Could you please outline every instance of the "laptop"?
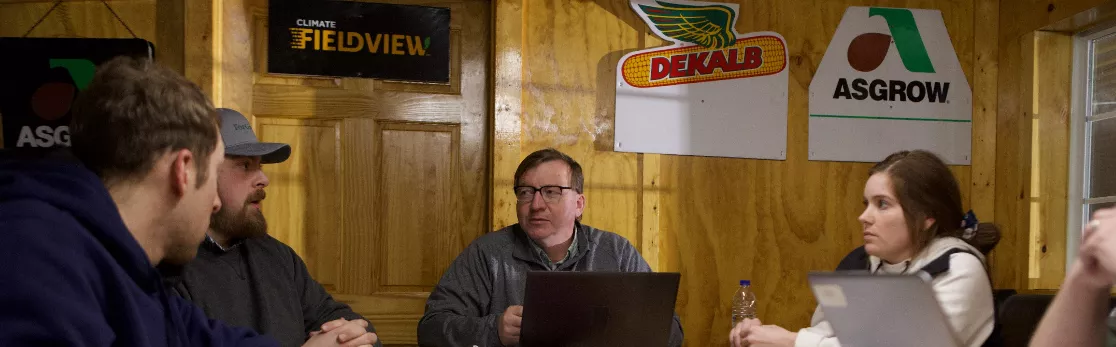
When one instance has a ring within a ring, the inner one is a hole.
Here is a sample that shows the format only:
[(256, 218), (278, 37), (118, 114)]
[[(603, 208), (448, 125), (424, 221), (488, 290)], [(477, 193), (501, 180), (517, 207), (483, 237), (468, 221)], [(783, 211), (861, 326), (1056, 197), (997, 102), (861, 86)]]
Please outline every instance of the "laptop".
[(873, 275), (862, 271), (852, 272), (813, 272), (808, 275), (809, 282), (826, 320), (830, 323), (842, 347), (879, 347), (930, 346), (956, 347), (960, 346), (927, 280), (918, 275)]
[(527, 273), (520, 341), (520, 347), (568, 346), (589, 347), (644, 346), (655, 347), (668, 345), (673, 321), (674, 308), (680, 277), (679, 273), (582, 272), (557, 272), (533, 271)]

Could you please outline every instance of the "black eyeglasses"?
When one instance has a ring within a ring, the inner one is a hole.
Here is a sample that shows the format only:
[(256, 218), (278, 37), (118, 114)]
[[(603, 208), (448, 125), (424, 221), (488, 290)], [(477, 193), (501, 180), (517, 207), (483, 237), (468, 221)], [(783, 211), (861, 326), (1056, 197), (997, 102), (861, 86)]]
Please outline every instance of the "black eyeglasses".
[(540, 191), (545, 202), (552, 203), (561, 200), (564, 190), (573, 189), (572, 187), (558, 186), (549, 185), (551, 186), (534, 187), (530, 186), (517, 186), (513, 188), (518, 202), (527, 202), (532, 201), (536, 193)]

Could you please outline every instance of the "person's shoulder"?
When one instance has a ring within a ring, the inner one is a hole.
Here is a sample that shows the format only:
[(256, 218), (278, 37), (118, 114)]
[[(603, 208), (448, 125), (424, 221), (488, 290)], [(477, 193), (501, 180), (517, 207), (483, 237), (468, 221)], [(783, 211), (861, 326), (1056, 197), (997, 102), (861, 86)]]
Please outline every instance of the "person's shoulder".
[(989, 276), (982, 261), (975, 255), (967, 252), (954, 252), (949, 255), (948, 267), (939, 275), (934, 276), (933, 285), (936, 290), (958, 291), (967, 292), (975, 291), (991, 293), (991, 284), (989, 280)]
[(585, 224), (581, 224), (579, 231), (586, 233), (586, 238), (592, 243), (602, 246), (629, 247), (634, 248), (631, 242), (623, 236), (613, 232), (596, 228)]
[(950, 255), (949, 266), (949, 271), (954, 272), (967, 274), (974, 273), (984, 273), (985, 271), (983, 262), (974, 254), (967, 252), (957, 252)]
[(475, 239), (468, 245), (467, 250), (482, 252), (490, 252), (511, 249), (511, 247), (516, 241), (516, 231), (517, 225), (511, 225), (498, 230), (486, 233)]
[(836, 269), (840, 271), (849, 270), (865, 270), (869, 269), (870, 263), (870, 257), (866, 252), (864, 246), (859, 246), (851, 251), (845, 256), (842, 259), (839, 263)]
[(0, 199), (0, 223), (7, 223), (17, 221), (26, 221), (30, 220), (47, 221), (53, 221), (65, 216), (72, 218), (72, 216), (56, 206), (47, 201), (27, 196), (11, 199)]
[(295, 259), (302, 259), (293, 248), (281, 241), (269, 235), (262, 235), (264, 236), (253, 237), (245, 240), (242, 246), (247, 248), (250, 254), (259, 255), (269, 259), (287, 261)]
[(253, 237), (245, 240), (245, 244), (253, 248), (260, 248), (287, 252), (288, 251), (293, 252), (293, 248), (292, 248), (283, 242), (270, 235), (261, 235), (263, 236)]
[[(6, 264), (9, 269), (0, 273), (0, 282), (8, 282), (7, 279), (18, 279), (10, 286), (0, 291), (18, 290), (14, 287), (30, 289), (41, 284), (61, 279), (69, 283), (80, 281), (92, 281), (88, 283), (105, 281), (106, 273), (120, 268), (104, 246), (73, 216), (39, 201), (28, 200), (28, 204), (20, 208), (20, 212), (33, 212), (28, 214), (6, 213), (0, 214), (0, 233), (5, 241), (0, 246), (0, 263)], [(0, 209), (7, 208), (4, 204), (0, 203)]]
[(516, 224), (499, 229), (482, 235), (473, 241), (472, 244), (480, 247), (497, 246), (504, 246), (515, 241), (518, 225)]
[(19, 199), (0, 202), (0, 230), (0, 234), (7, 240), (4, 244), (14, 247), (25, 247), (29, 244), (44, 243), (52, 245), (59, 245), (79, 243), (86, 241), (93, 241), (77, 218), (71, 214), (42, 200), (28, 199)]

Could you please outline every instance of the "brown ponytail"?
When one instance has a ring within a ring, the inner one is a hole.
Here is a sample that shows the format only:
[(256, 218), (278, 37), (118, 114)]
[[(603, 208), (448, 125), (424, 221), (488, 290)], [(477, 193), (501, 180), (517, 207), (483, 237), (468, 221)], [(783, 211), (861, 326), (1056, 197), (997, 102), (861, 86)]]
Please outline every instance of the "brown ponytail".
[(951, 236), (960, 238), (979, 250), (984, 256), (991, 252), (1001, 239), (1001, 233), (996, 225), (992, 223), (979, 223), (972, 232), (967, 232), (963, 229), (958, 229), (952, 232), (943, 234), (946, 236)]
[[(892, 184), (892, 188), (903, 209), (910, 237), (916, 254), (921, 253), (933, 239), (945, 236), (952, 236), (964, 240), (984, 254), (990, 252), (998, 243), (1001, 236), (998, 227), (990, 223), (978, 223), (969, 233), (961, 226), (964, 217), (959, 186), (953, 174), (942, 160), (931, 152), (920, 150), (895, 152), (871, 168), (869, 175), (884, 173), (888, 175)], [(928, 218), (934, 218), (934, 223), (928, 228), (923, 228), (923, 222)]]

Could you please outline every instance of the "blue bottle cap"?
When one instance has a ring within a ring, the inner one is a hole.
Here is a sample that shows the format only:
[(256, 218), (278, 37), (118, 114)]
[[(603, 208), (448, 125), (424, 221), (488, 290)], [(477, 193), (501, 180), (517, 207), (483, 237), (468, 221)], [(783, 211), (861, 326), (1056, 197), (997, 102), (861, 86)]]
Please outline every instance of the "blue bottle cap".
[(740, 280), (740, 282), (739, 282), (741, 286), (750, 286), (750, 280)]

